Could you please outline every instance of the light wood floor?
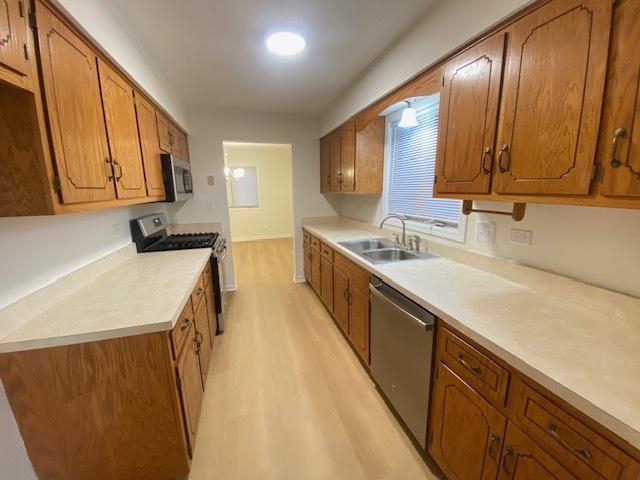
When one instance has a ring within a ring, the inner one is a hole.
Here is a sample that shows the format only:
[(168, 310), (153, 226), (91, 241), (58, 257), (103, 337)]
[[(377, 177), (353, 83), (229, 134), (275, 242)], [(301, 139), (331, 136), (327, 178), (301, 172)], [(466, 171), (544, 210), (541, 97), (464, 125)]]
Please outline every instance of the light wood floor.
[(238, 290), (231, 295), (225, 334), (216, 338), (210, 372), (201, 415), (190, 480), (214, 479), (229, 480), (251, 479), (298, 480), (366, 480), (435, 479), (376, 391), (374, 385), (339, 332), (329, 315), (308, 285), (292, 283), (292, 239), (280, 239), (233, 244)]

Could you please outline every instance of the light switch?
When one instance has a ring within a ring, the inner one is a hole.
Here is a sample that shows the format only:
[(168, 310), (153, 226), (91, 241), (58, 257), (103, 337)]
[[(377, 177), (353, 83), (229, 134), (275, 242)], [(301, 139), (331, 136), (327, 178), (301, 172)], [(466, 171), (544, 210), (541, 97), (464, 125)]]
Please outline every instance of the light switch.
[(209, 209), (213, 209), (215, 208), (215, 204), (214, 200), (207, 200), (207, 208)]
[(488, 221), (478, 221), (476, 227), (476, 240), (481, 243), (495, 243), (496, 227), (496, 223)]
[(207, 182), (209, 186), (214, 186), (215, 184), (215, 180), (214, 176), (210, 175), (211, 176), (207, 176)]

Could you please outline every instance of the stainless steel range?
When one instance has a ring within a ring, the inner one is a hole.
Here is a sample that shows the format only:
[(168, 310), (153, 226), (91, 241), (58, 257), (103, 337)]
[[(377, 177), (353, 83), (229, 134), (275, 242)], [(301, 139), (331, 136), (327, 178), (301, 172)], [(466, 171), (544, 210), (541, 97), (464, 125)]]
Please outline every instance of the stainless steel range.
[(204, 248), (212, 249), (213, 253), (211, 258), (212, 276), (217, 317), (217, 334), (222, 333), (224, 329), (224, 314), (226, 302), (224, 290), (224, 261), (226, 254), (226, 239), (217, 233), (193, 233), (168, 235), (167, 230), (168, 223), (166, 217), (163, 213), (157, 213), (138, 218), (131, 221), (131, 228), (132, 238), (136, 245), (138, 253)]

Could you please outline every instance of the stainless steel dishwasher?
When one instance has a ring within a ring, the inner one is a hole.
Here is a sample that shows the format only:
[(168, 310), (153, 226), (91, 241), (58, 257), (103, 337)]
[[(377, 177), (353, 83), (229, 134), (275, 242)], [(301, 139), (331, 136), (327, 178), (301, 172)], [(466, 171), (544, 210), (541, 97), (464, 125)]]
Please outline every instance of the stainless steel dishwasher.
[(374, 276), (370, 285), (371, 294), (371, 358), (370, 371), (376, 383), (421, 446), (425, 449), (433, 345), (435, 316), (389, 286)]

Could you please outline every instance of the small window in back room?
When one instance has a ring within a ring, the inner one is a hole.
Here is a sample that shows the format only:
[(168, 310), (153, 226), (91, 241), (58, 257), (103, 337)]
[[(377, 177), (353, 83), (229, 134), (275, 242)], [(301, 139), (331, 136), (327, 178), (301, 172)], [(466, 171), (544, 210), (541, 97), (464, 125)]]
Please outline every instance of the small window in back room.
[(259, 204), (257, 167), (233, 167), (225, 171), (227, 186), (227, 192), (228, 204), (230, 208), (258, 208)]
[(411, 102), (411, 106), (415, 108), (418, 124), (413, 127), (399, 127), (402, 109), (387, 116), (386, 149), (386, 163), (384, 210), (385, 215), (398, 214), (407, 218), (407, 229), (431, 234), (458, 241), (464, 242), (466, 227), (466, 219), (461, 213), (461, 200), (433, 198), (439, 110), (439, 93), (426, 97), (422, 97)]

